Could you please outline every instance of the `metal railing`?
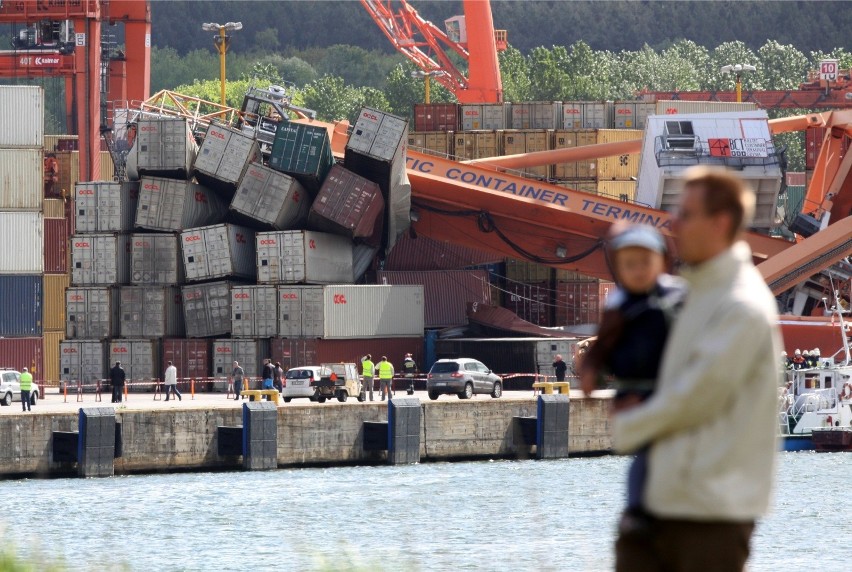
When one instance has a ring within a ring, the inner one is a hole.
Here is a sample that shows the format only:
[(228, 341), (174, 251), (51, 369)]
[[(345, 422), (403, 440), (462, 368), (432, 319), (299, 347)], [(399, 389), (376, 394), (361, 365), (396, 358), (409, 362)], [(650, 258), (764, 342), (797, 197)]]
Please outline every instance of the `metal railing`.
[(696, 137), (692, 147), (670, 147), (667, 142), (668, 136), (663, 135), (655, 137), (654, 154), (659, 167), (706, 165), (724, 166), (732, 168), (780, 166), (780, 155), (771, 141), (765, 141), (766, 157), (733, 157), (712, 155), (709, 142)]

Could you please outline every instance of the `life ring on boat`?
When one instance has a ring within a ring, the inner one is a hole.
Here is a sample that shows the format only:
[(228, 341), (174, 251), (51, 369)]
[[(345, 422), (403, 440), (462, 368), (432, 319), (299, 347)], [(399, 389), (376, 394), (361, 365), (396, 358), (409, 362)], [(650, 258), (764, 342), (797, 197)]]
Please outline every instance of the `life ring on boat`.
[(845, 383), (839, 396), (839, 399), (842, 400), (852, 399), (852, 383), (849, 382)]

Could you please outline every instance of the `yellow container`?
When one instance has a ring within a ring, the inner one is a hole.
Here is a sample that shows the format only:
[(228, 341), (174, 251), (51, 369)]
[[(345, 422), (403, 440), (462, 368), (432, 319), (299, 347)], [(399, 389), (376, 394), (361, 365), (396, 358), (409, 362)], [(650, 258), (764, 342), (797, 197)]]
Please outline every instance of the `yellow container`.
[(100, 151), (100, 175), (99, 180), (106, 181), (113, 181), (115, 173), (114, 164), (111, 156), (108, 151)]
[[(600, 158), (597, 170), (597, 177), (601, 180), (629, 180), (638, 176), (640, 160), (640, 155), (636, 153)], [(600, 129), (597, 135), (597, 143), (601, 144), (628, 141), (642, 139), (644, 135), (643, 130), (621, 129)]]
[[(552, 131), (543, 129), (539, 130), (503, 130), (502, 135), (503, 155), (511, 155), (529, 153), (541, 151), (546, 151), (551, 149), (552, 135)], [(521, 172), (526, 175), (538, 177), (550, 178), (551, 165), (544, 165), (542, 166), (524, 168)]]
[(491, 131), (478, 131), (456, 132), (453, 138), (453, 143), (455, 156), (460, 160), (478, 159), (498, 156), (502, 155), (501, 148), (500, 131), (495, 130)]
[(65, 291), (70, 284), (70, 276), (67, 274), (45, 274), (43, 278), (43, 315), (42, 322), (45, 330), (64, 330), (66, 326), (65, 321), (66, 317), (65, 310)]
[(44, 147), (45, 153), (55, 152), (62, 141), (78, 141), (78, 135), (49, 135), (45, 134), (44, 137)]
[(418, 151), (441, 156), (446, 156), (451, 154), (451, 145), (453, 140), (453, 136), (452, 132), (409, 132), (408, 145)]
[(65, 333), (64, 330), (46, 330), (43, 334), (43, 342), (44, 378), (48, 385), (58, 385), (60, 377), (60, 342), (64, 340)]
[(45, 218), (65, 218), (65, 201), (62, 199), (43, 199), (43, 213)]
[[(555, 130), (553, 138), (552, 149), (561, 149), (597, 144), (597, 130), (591, 129), (585, 130)], [(554, 165), (554, 179), (593, 179), (597, 177), (597, 158), (579, 162), (565, 163)]]
[(636, 181), (606, 181), (602, 180), (597, 182), (597, 194), (603, 196), (620, 200), (627, 202), (634, 202), (636, 193)]
[(571, 179), (569, 180), (561, 180), (556, 182), (557, 185), (562, 187), (593, 194), (597, 194), (597, 181), (591, 180)]

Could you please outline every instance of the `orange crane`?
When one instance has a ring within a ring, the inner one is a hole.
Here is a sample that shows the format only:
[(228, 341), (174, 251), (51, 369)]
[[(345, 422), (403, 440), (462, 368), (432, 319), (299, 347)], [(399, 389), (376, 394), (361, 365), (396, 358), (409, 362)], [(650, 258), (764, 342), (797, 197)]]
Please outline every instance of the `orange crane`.
[[(448, 22), (453, 24), (450, 35), (432, 23), (422, 18), (406, 0), (361, 0), (362, 5), (398, 51), (455, 95), (460, 103), (494, 103), (503, 101), (503, 90), (497, 53), (507, 47), (505, 30), (494, 31), (490, 2), (486, 0), (463, 0), (464, 18), (451, 18)], [(468, 63), (468, 77), (455, 65), (450, 52)]]

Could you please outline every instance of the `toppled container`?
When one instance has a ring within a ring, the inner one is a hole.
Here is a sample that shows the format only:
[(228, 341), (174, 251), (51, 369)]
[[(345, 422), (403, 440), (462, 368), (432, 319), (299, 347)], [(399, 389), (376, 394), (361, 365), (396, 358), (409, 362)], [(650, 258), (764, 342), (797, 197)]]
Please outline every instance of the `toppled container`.
[(185, 276), (188, 281), (205, 280), (228, 277), (243, 277), (252, 279), (256, 276), (255, 255), (255, 234), (253, 230), (232, 224), (221, 224), (190, 229), (180, 234)]
[(512, 121), (510, 126), (514, 129), (545, 129), (549, 130), (562, 128), (562, 117), (563, 111), (562, 102), (558, 101), (550, 102), (533, 102), (513, 103), (511, 108)]
[(323, 286), (279, 286), (277, 290), (278, 306), (278, 336), (285, 338), (320, 338), (323, 334)]
[(161, 371), (165, 372), (168, 362), (172, 361), (177, 370), (177, 379), (189, 378), (199, 380), (210, 376), (211, 366), (211, 341), (202, 339), (163, 339)]
[(119, 314), (118, 291), (113, 287), (69, 287), (65, 293), (66, 309), (65, 334), (68, 339), (105, 339), (117, 335), (119, 330)]
[(128, 338), (138, 338), (175, 336), (179, 337), (185, 335), (185, 330), (180, 289), (176, 286), (125, 286), (119, 288), (119, 297), (120, 317), (119, 324), (120, 336)]
[(408, 123), (405, 119), (369, 108), (362, 108), (347, 144), (345, 151), (344, 166), (351, 171), (377, 183), (381, 188), (386, 206), (386, 221), (382, 244), (388, 251), (393, 245), (398, 235), (407, 229), (410, 223), (411, 189), (405, 169), (406, 147), (408, 135)]
[(242, 178), (230, 205), (230, 210), (240, 216), (278, 230), (292, 229), (304, 224), (307, 218), (312, 198), (305, 189), (297, 180), (290, 176), (257, 163), (251, 163)]
[(173, 285), (183, 283), (183, 266), (179, 244), (179, 237), (175, 234), (134, 233), (130, 235), (130, 261), (131, 267), (130, 274), (130, 282), (135, 285)]
[(205, 186), (223, 193), (228, 197), (232, 196), (250, 163), (261, 161), (261, 156), (259, 146), (255, 138), (240, 131), (216, 124), (211, 124), (208, 128), (204, 139), (196, 157), (193, 169), (196, 179)]
[(125, 372), (126, 381), (149, 382), (151, 385), (141, 384), (131, 389), (139, 391), (154, 391), (154, 380), (162, 379), (164, 373), (159, 371), (159, 340), (143, 339), (114, 339), (109, 342), (109, 358), (108, 369), (119, 360)]
[(135, 140), (127, 157), (127, 172), (130, 177), (136, 179), (142, 176), (177, 176), (187, 180), (189, 176), (198, 151), (198, 147), (187, 120), (182, 118), (169, 118), (163, 117), (154, 119), (140, 119), (137, 124)]
[(363, 242), (375, 246), (380, 246), (383, 227), (384, 202), (380, 188), (376, 183), (355, 174), (339, 165), (335, 165), (330, 171), (311, 207), (308, 224), (314, 229), (341, 235), (351, 239), (359, 239)]
[(223, 220), (227, 212), (227, 205), (215, 193), (203, 186), (181, 180), (147, 177), (142, 179), (140, 187), (139, 205), (136, 216), (136, 226), (151, 230), (175, 232), (190, 228), (218, 223)]
[(72, 255), (72, 265), (71, 280), (73, 285), (102, 285), (125, 284), (129, 282), (130, 272), (129, 258), (130, 244), (129, 234), (89, 234), (87, 235), (75, 235), (71, 237)]
[[(94, 386), (101, 380), (105, 380), (108, 369), (107, 364), (107, 345), (106, 341), (82, 340), (66, 340), (60, 342), (60, 391), (65, 389), (74, 390), (79, 382), (91, 386), (88, 390), (94, 390)], [(107, 387), (102, 385), (102, 390), (107, 391)]]
[(298, 123), (286, 122), (281, 122), (277, 128), (269, 162), (269, 167), (293, 176), (308, 189), (315, 192), (319, 189), (329, 170), (334, 163), (328, 131), (323, 127), (312, 126)]
[(75, 183), (74, 204), (75, 232), (80, 234), (87, 233), (110, 232), (128, 232), (134, 229), (139, 197), (139, 182), (127, 182), (121, 183), (113, 182), (94, 181)]
[(231, 283), (226, 281), (218, 281), (205, 284), (187, 285), (181, 288), (184, 315), (187, 337), (191, 338), (210, 337), (230, 334), (231, 323), (230, 296)]
[(233, 368), (233, 362), (237, 361), (243, 369), (245, 374), (243, 389), (259, 389), (261, 385), (254, 381), (249, 386), (249, 379), (258, 380), (262, 374), (263, 360), (269, 356), (269, 340), (253, 340), (215, 339), (213, 343), (213, 377), (225, 378), (231, 375)]
[(281, 283), (294, 284), (303, 283), (324, 284), (354, 281), (352, 261), (352, 244), (350, 240), (340, 236), (310, 231), (280, 231), (257, 234), (257, 257), (256, 262), (258, 283), (273, 284)]
[(277, 333), (278, 314), (277, 309), (277, 294), (275, 286), (234, 286), (231, 291), (231, 305), (232, 327), (231, 332), (234, 337), (250, 337), (267, 338), (274, 337)]

